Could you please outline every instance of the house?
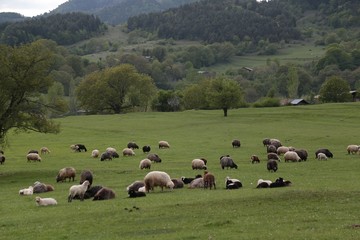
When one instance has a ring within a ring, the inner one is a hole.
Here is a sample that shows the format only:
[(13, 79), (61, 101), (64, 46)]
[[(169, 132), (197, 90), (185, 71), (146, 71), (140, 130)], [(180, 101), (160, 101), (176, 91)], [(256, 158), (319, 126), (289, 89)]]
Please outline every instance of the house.
[(290, 104), (293, 105), (305, 105), (310, 103), (303, 99), (295, 99), (291, 101)]

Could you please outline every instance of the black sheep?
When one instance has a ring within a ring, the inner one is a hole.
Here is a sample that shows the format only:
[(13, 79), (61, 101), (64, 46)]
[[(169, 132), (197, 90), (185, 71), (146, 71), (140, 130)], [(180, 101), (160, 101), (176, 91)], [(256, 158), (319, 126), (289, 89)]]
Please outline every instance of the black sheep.
[(91, 186), (93, 181), (93, 176), (92, 172), (88, 170), (84, 170), (81, 174), (80, 179), (80, 184), (81, 184), (86, 180), (88, 180), (90, 184), (89, 183), (88, 190)]
[(134, 142), (129, 142), (127, 145), (128, 148), (135, 149), (139, 149), (139, 146)]
[(4, 164), (5, 160), (5, 156), (1, 155), (0, 156), (0, 163), (1, 165)]
[(184, 184), (188, 184), (192, 182), (194, 179), (198, 178), (202, 178), (202, 175), (199, 174), (194, 177), (196, 178), (191, 178), (181, 177), (181, 181), (182, 180)]
[(232, 147), (235, 148), (239, 148), (241, 145), (240, 140), (235, 139), (235, 140), (232, 141)]
[(292, 183), (289, 181), (284, 181), (284, 179), (280, 177), (281, 178), (276, 179), (276, 181), (270, 184), (270, 188), (283, 187), (289, 186)]
[(85, 146), (86, 145), (80, 144), (76, 144), (75, 143), (76, 151), (80, 152), (84, 151), (87, 152), (87, 150)]
[(333, 154), (327, 149), (323, 148), (322, 149), (318, 149), (315, 153), (315, 157), (317, 158), (318, 153), (323, 153), (329, 158), (333, 158)]
[(238, 189), (242, 187), (242, 183), (239, 181), (235, 181), (227, 180), (226, 183), (226, 189)]
[(308, 155), (307, 151), (303, 149), (298, 149), (300, 150), (295, 150), (295, 151), (298, 155), (300, 157), (301, 161), (306, 161), (308, 156)]
[(146, 196), (146, 193), (144, 192), (135, 191), (134, 189), (130, 189), (128, 192), (130, 198), (142, 197)]
[(108, 152), (104, 152), (103, 154), (102, 152), (100, 159), (101, 161), (108, 160), (112, 160), (112, 153)]
[(267, 170), (271, 172), (271, 171), (276, 172), (278, 169), (278, 164), (276, 160), (272, 159), (270, 159), (269, 161), (268, 159), (267, 166)]
[(151, 147), (148, 145), (146, 145), (142, 147), (143, 153), (149, 153), (151, 151)]

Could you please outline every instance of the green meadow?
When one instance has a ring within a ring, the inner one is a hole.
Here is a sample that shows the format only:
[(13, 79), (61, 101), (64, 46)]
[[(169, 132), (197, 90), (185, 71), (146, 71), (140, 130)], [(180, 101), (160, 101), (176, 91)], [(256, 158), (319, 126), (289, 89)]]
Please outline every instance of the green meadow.
[[(66, 117), (55, 120), (61, 123), (62, 129), (61, 134), (11, 133), (8, 137), (9, 146), (5, 148), (6, 163), (0, 166), (1, 206), (0, 239), (252, 239), (360, 239), (360, 190), (360, 155), (347, 154), (346, 147), (350, 144), (359, 144), (359, 117), (360, 103), (345, 103), (273, 108), (251, 108), (230, 110), (226, 119), (221, 110), (206, 111), (198, 110), (170, 113), (154, 112)], [(192, 177), (204, 171), (191, 169), (191, 159), (203, 157), (208, 160), (208, 170), (216, 176), (217, 190), (192, 189), (184, 188), (171, 191), (158, 188), (141, 198), (128, 198), (126, 187), (134, 181), (143, 179), (147, 172), (154, 170), (166, 171), (172, 178)], [(280, 162), (277, 173), (268, 172), (266, 168), (266, 150), (261, 141), (267, 137), (280, 139), (283, 145), (306, 149), (310, 155), (306, 162), (292, 163)], [(67, 197), (70, 186), (79, 183), (80, 172), (89, 168), (94, 174), (94, 185), (102, 185), (113, 189), (116, 193), (116, 199), (104, 201), (78, 200), (68, 203)], [(148, 144), (162, 159), (161, 163), (153, 164), (150, 170), (139, 170), (138, 163), (147, 156), (138, 148), (134, 157), (123, 157), (103, 162), (90, 156), (93, 149), (102, 151), (111, 146), (121, 152), (130, 141), (134, 141), (141, 147)], [(37, 180), (54, 186), (55, 191), (29, 196), (20, 196), (18, 191), (31, 185)], [(256, 189), (256, 183), (259, 178), (274, 180), (279, 177), (290, 180), (292, 185), (284, 188)], [(73, 166), (77, 171), (75, 182), (56, 183), (55, 178), (60, 168)], [(30, 149), (39, 149), (45, 145), (52, 153), (42, 156), (42, 162), (27, 162), (26, 155)], [(226, 154), (231, 155), (239, 169), (221, 170), (218, 157)], [(335, 157), (322, 162), (315, 159), (315, 150), (326, 147), (331, 150)], [(55, 198), (58, 202), (57, 206), (39, 207), (35, 204), (35, 196)], [(225, 190), (225, 176), (241, 180), (243, 187), (237, 190)], [(79, 153), (71, 152), (69, 145), (83, 143), (89, 151)], [(172, 146), (168, 149), (158, 149), (157, 142), (165, 139)], [(251, 164), (249, 157), (254, 154), (259, 155), (260, 164)], [(233, 149), (230, 142), (237, 137), (241, 142), (241, 147)]]

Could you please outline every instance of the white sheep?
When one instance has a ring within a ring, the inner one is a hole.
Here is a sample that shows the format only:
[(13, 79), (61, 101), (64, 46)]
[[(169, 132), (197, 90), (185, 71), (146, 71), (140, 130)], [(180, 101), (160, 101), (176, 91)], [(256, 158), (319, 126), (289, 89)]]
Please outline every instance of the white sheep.
[(281, 146), (277, 148), (277, 153), (280, 157), (281, 154), (285, 154), (286, 152), (290, 151), (290, 148), (285, 146)]
[(96, 158), (98, 158), (100, 154), (100, 151), (98, 149), (94, 149), (93, 151), (92, 149), (91, 157)]
[(347, 149), (348, 154), (354, 154), (358, 152), (360, 153), (360, 145), (349, 145), (348, 144)]
[(35, 199), (36, 202), (38, 206), (44, 206), (57, 205), (57, 201), (53, 198), (42, 198), (37, 196)]
[(284, 154), (284, 158), (285, 162), (291, 161), (292, 162), (297, 162), (301, 161), (301, 159), (296, 152), (292, 151), (289, 151)]
[(166, 172), (158, 171), (151, 171), (153, 172), (149, 172), (144, 178), (144, 180), (146, 192), (149, 192), (150, 190), (154, 190), (154, 187), (159, 186), (163, 190), (164, 187), (170, 188), (171, 190), (174, 188), (174, 184), (171, 180), (170, 176)]
[(108, 152), (112, 154), (117, 152), (117, 150), (116, 149), (112, 147), (108, 147), (107, 149), (106, 147), (106, 152)]
[(151, 160), (146, 158), (142, 160), (141, 159), (139, 166), (140, 169), (150, 169), (151, 167)]
[(37, 153), (29, 153), (28, 155), (27, 153), (27, 158), (28, 162), (33, 161), (39, 161), (40, 163), (41, 159), (41, 158), (39, 154)]
[(68, 202), (71, 202), (73, 198), (77, 195), (79, 196), (81, 201), (85, 200), (84, 199), (84, 195), (90, 184), (91, 183), (87, 180), (80, 185), (74, 185), (70, 187), (69, 191)]
[(327, 154), (322, 153), (318, 153), (317, 155), (317, 159), (320, 160), (326, 160), (329, 158), (325, 155)]
[(42, 147), (40, 150), (41, 154), (49, 154), (50, 152), (50, 150), (46, 147)]
[(159, 149), (162, 148), (170, 148), (170, 144), (166, 141), (159, 141)]
[(33, 186), (28, 186), (30, 187), (19, 190), (19, 195), (33, 195)]
[(202, 177), (198, 178), (196, 178), (192, 181), (190, 182), (189, 187), (190, 189), (199, 188), (203, 188), (204, 186), (204, 181)]
[(207, 165), (206, 167), (204, 160), (200, 159), (193, 159), (192, 162), (192, 169), (194, 170), (196, 169), (205, 170), (207, 169)]
[(135, 156), (135, 151), (134, 153), (133, 149), (129, 148), (124, 148), (122, 152), (123, 154), (123, 156)]

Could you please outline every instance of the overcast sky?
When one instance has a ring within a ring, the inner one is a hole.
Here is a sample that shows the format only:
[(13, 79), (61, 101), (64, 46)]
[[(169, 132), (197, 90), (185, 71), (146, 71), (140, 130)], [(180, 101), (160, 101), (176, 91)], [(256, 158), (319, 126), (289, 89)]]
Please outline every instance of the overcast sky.
[(65, 2), (67, 2), (67, 0), (0, 0), (0, 12), (14, 12), (19, 13), (27, 17), (31, 17), (46, 13), (56, 8), (61, 4)]

